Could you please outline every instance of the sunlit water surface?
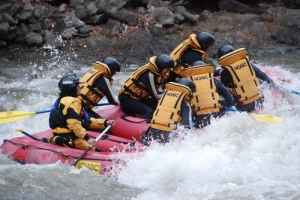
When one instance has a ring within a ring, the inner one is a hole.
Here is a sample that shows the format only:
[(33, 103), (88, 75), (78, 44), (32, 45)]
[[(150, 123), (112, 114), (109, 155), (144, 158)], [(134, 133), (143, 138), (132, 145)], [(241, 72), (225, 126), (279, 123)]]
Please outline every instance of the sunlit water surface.
[[(143, 157), (128, 159), (127, 166), (122, 169), (117, 180), (96, 174), (86, 169), (78, 170), (68, 165), (60, 163), (45, 165), (37, 165), (31, 164), (21, 165), (0, 154), (0, 199), (147, 199), (179, 200), (184, 199), (300, 199), (300, 125), (299, 121), (300, 103), (298, 95), (287, 92), (284, 98), (274, 96), (274, 92), (263, 85), (262, 90), (266, 100), (260, 113), (276, 115), (284, 119), (282, 123), (270, 125), (258, 122), (246, 113), (230, 112), (220, 119), (213, 120), (211, 125), (202, 130), (184, 132), (181, 128), (177, 131), (181, 139), (175, 140), (165, 146), (154, 145), (146, 151)], [(47, 110), (51, 107), (59, 92), (57, 84), (62, 76), (75, 73), (80, 76), (92, 66), (69, 62), (67, 58), (61, 59), (59, 55), (54, 55), (51, 60), (9, 62), (0, 64), (0, 96), (1, 102), (0, 111), (13, 110), (30, 111)], [(288, 89), (300, 91), (299, 72), (298, 64), (300, 60), (297, 55), (285, 61), (289, 65), (284, 65), (284, 58), (278, 58), (277, 65), (275, 58), (256, 59), (261, 63), (262, 69), (273, 75), (276, 82)], [(0, 125), (0, 145), (5, 139), (9, 139), (23, 135), (14, 130), (19, 127), (30, 133), (35, 133), (48, 128), (48, 114), (40, 114), (31, 116), (15, 122)], [(115, 76), (114, 88), (114, 94), (117, 95), (119, 86), (130, 73), (127, 69)]]

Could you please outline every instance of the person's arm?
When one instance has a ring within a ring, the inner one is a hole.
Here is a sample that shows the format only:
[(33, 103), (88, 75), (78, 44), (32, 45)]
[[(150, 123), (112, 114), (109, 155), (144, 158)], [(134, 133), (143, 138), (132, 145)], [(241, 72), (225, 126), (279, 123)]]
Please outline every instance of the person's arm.
[(220, 79), (224, 86), (227, 87), (233, 88), (234, 86), (233, 87), (233, 82), (230, 72), (226, 69), (221, 69), (220, 73), (219, 73), (221, 78)]
[(82, 139), (89, 140), (90, 138), (86, 129), (83, 127), (81, 122), (82, 118), (79, 113), (81, 113), (82, 109), (81, 101), (79, 100), (75, 100), (75, 101), (71, 103), (70, 107), (68, 108), (65, 116), (66, 118), (67, 126), (78, 138)]
[(110, 104), (115, 105), (119, 105), (119, 101), (113, 96), (113, 94), (109, 79), (105, 77), (101, 76), (103, 77), (101, 77), (95, 81), (94, 86), (98, 88), (103, 92), (107, 99)]
[(155, 84), (155, 78), (153, 73), (149, 72), (148, 73), (144, 73), (138, 80), (138, 82), (144, 83), (143, 84), (144, 86), (146, 91), (148, 92), (151, 97), (152, 98), (156, 99), (160, 99), (162, 95), (163, 94), (159, 94), (159, 91), (156, 89)]
[(181, 61), (187, 64), (191, 65), (196, 61), (203, 61), (202, 58), (202, 56), (200, 52), (193, 50), (189, 48), (190, 49), (187, 49), (184, 53), (181, 58)]
[(255, 72), (257, 77), (261, 80), (268, 83), (269, 84), (274, 84), (274, 81), (266, 74), (262, 71), (256, 66), (252, 63), (252, 66)]
[(225, 102), (223, 103), (224, 102), (220, 103), (224, 106), (223, 104), (224, 104), (229, 107), (231, 107), (235, 105), (235, 102), (231, 94), (223, 84), (219, 80), (215, 78), (215, 80), (214, 78), (216, 84), (217, 90), (217, 91), (219, 94), (220, 95), (224, 98)]
[(183, 122), (182, 120), (182, 124), (183, 124), (185, 128), (191, 129), (193, 127), (192, 114), (191, 106), (184, 100), (182, 101), (181, 110), (181, 115)]
[(214, 74), (213, 73), (214, 77), (216, 77), (220, 76), (220, 73), (222, 69), (215, 69)]

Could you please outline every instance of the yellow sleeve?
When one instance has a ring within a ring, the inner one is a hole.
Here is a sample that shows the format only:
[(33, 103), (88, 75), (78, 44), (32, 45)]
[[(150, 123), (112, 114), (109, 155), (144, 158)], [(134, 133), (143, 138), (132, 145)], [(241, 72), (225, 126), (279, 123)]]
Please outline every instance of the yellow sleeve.
[(88, 128), (95, 129), (102, 129), (106, 128), (105, 123), (106, 120), (102, 118), (96, 118), (98, 119), (94, 118), (90, 118), (91, 122), (90, 127)]
[(83, 128), (81, 122), (75, 119), (67, 119), (66, 122), (67, 120), (67, 125), (68, 127), (78, 138), (83, 139), (84, 139), (84, 138), (87, 134), (87, 132), (85, 128)]
[(82, 111), (82, 106), (80, 101), (78, 100), (74, 100), (70, 105), (67, 116), (68, 116), (68, 119), (66, 120), (68, 128), (79, 138), (84, 139), (84, 137), (88, 134), (86, 130), (82, 125), (81, 120), (82, 118), (80, 114)]

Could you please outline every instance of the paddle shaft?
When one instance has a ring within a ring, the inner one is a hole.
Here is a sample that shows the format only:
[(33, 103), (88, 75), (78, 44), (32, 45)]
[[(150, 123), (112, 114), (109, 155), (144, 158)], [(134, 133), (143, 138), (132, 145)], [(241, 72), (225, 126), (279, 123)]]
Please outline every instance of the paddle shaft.
[[(34, 112), (16, 111), (10, 111), (0, 112), (0, 124), (12, 122), (20, 120), (31, 115), (37, 114), (48, 113), (46, 112), (51, 112), (51, 110), (43, 110)], [(110, 103), (100, 103), (102, 104), (97, 104), (97, 106), (101, 106), (110, 105)]]
[(300, 92), (293, 90), (288, 89), (283, 87), (279, 85), (276, 85), (275, 87), (283, 91), (290, 92), (294, 94), (300, 95)]
[[(74, 163), (73, 166), (76, 166), (79, 161), (88, 153), (93, 146), (94, 145), (90, 145), (78, 158)], [(109, 125), (95, 140), (97, 143), (100, 138), (101, 140), (101, 138), (111, 127), (111, 125)]]
[(18, 129), (16, 130), (31, 138), (37, 141), (41, 141), (41, 140), (24, 131), (20, 129)]

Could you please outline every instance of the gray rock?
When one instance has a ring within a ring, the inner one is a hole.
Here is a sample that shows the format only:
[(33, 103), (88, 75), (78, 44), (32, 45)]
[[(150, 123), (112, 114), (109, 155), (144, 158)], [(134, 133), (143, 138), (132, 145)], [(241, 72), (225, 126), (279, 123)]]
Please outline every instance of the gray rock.
[(44, 21), (48, 15), (49, 13), (49, 9), (43, 6), (39, 7), (35, 7), (33, 11), (33, 13), (32, 13), (34, 18), (40, 21)]
[(85, 26), (87, 24), (85, 22), (81, 21), (72, 21), (70, 26), (73, 27), (77, 29)]
[(58, 20), (54, 26), (53, 31), (55, 33), (59, 33), (59, 34), (63, 32), (67, 26), (67, 24), (65, 20), (63, 19), (59, 19), (61, 20)]
[(221, 10), (232, 11), (236, 12), (241, 13), (247, 12), (249, 9), (249, 7), (237, 1), (233, 0), (219, 0), (218, 2), (218, 6), (220, 9)]
[(78, 33), (85, 34), (89, 33), (93, 31), (93, 28), (88, 26), (83, 26), (85, 27), (82, 27), (78, 29)]
[(9, 30), (10, 30), (10, 27), (8, 23), (4, 22), (5, 23), (1, 23), (0, 26), (0, 38), (4, 39), (7, 38)]
[(26, 41), (26, 36), (29, 32), (27, 27), (26, 24), (22, 23), (18, 26), (16, 37), (15, 40), (15, 42), (19, 43), (20, 42)]
[(12, 17), (13, 16), (17, 13), (19, 12), (22, 7), (22, 5), (18, 3), (14, 3), (13, 6), (9, 9), (9, 13)]
[(10, 29), (8, 35), (8, 39), (10, 40), (14, 40), (15, 36), (16, 38), (17, 31), (17, 27), (10, 27)]
[(137, 9), (136, 7), (136, 12), (141, 15), (145, 15), (146, 12), (144, 7), (138, 7)]
[(189, 22), (193, 24), (196, 24), (198, 21), (197, 17), (194, 15), (188, 12), (185, 12), (183, 15), (187, 22)]
[(110, 19), (109, 19), (105, 25), (101, 33), (102, 35), (109, 36), (115, 36), (119, 35), (119, 34), (122, 30), (122, 28), (121, 23), (116, 20)]
[(17, 13), (16, 18), (19, 20), (25, 21), (26, 20), (31, 16), (32, 16), (32, 9), (27, 9), (23, 8)]
[(63, 45), (63, 44), (62, 40), (58, 38), (51, 32), (47, 30), (46, 29), (43, 35), (43, 41), (45, 45), (45, 46), (52, 47), (51, 49), (55, 48), (56, 49), (60, 49)]
[(91, 24), (95, 25), (100, 24), (104, 24), (108, 19), (108, 17), (104, 14), (101, 14), (97, 15), (89, 17), (83, 21), (87, 24)]
[(52, 24), (51, 20), (47, 19), (45, 21), (41, 22), (39, 22), (41, 26), (41, 29), (44, 30), (50, 30), (52, 25)]
[(72, 8), (76, 8), (76, 6), (81, 5), (85, 4), (84, 3), (84, 0), (70, 0), (69, 3), (69, 4)]
[(54, 13), (53, 11), (49, 17), (49, 19), (51, 19), (55, 21), (57, 21), (64, 18), (65, 17), (64, 13), (61, 13), (57, 11), (54, 11)]
[(165, 25), (170, 25), (174, 24), (174, 17), (173, 12), (168, 9), (169, 8), (163, 7), (159, 7), (154, 9), (153, 15), (157, 21), (157, 22), (162, 24)]
[(184, 22), (185, 21), (185, 17), (181, 14), (176, 12), (174, 14), (174, 23), (180, 24)]
[(42, 36), (36, 33), (32, 32), (31, 32), (27, 34), (26, 37), (26, 41), (28, 45), (33, 46), (38, 46), (42, 44), (43, 40)]
[(59, 12), (64, 12), (66, 9), (67, 5), (65, 4), (61, 4), (59, 7)]
[(42, 29), (41, 30), (41, 26), (40, 23), (37, 23), (33, 24), (28, 24), (27, 27), (30, 33), (31, 32), (40, 33)]
[(2, 5), (0, 5), (0, 10), (1, 12), (6, 11), (7, 11), (14, 5), (11, 3), (6, 3)]
[(72, 38), (73, 36), (73, 35), (77, 34), (78, 30), (76, 28), (72, 27), (68, 28), (66, 28), (61, 34), (62, 38), (68, 40)]
[(2, 15), (6, 20), (9, 24), (11, 26), (16, 26), (18, 22), (18, 20), (14, 20), (14, 18), (7, 13), (2, 13)]
[(88, 15), (88, 14), (84, 6), (82, 5), (78, 5), (77, 7), (76, 5), (75, 12), (76, 15), (79, 19), (84, 20)]
[[(0, 47), (5, 47), (6, 46), (6, 42), (2, 40), (0, 40)], [(1, 58), (0, 61), (1, 62), (2, 62), (4, 61), (2, 60), (6, 58)]]
[(89, 16), (92, 16), (97, 14), (97, 9), (96, 5), (92, 2), (90, 3), (86, 6), (87, 15)]

